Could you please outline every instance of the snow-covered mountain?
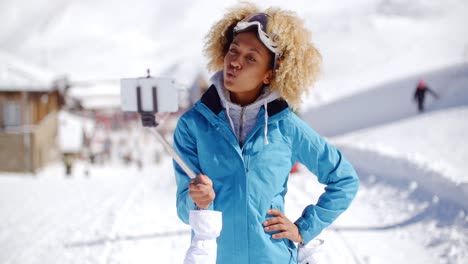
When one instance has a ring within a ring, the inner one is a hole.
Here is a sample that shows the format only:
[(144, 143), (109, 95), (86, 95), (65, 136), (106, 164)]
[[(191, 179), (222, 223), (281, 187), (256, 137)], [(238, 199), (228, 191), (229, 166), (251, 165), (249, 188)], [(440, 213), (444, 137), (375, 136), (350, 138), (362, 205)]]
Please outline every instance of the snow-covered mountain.
[[(237, 1), (190, 1), (186, 0), (164, 1), (137, 0), (130, 3), (122, 0), (72, 1), (48, 1), (2, 0), (0, 4), (0, 49), (69, 75), (76, 80), (97, 80), (126, 77), (141, 76), (149, 67), (154, 75), (167, 74), (167, 69), (176, 64), (185, 64), (177, 75), (181, 83), (191, 82), (185, 77), (194, 75), (190, 72), (204, 70), (204, 60), (202, 56), (203, 38), (214, 21), (220, 18), (224, 10)], [(418, 73), (468, 61), (468, 35), (466, 30), (468, 2), (462, 0), (436, 1), (369, 0), (349, 1), (262, 1), (253, 1), (261, 7), (278, 6), (293, 10), (303, 17), (313, 32), (313, 40), (319, 48), (324, 58), (324, 68), (322, 77), (311, 96), (306, 100), (308, 105), (317, 105), (396, 78), (401, 78)]]

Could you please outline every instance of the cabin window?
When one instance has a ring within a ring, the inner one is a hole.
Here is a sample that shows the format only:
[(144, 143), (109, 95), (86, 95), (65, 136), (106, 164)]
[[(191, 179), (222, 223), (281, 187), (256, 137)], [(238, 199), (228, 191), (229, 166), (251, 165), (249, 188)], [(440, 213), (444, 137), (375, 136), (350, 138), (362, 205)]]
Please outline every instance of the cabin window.
[(49, 102), (49, 96), (47, 94), (43, 94), (40, 98), (41, 103), (45, 105)]
[(3, 103), (2, 111), (3, 117), (3, 126), (6, 127), (14, 127), (21, 126), (22, 124), (22, 118), (21, 107), (20, 103), (8, 101)]

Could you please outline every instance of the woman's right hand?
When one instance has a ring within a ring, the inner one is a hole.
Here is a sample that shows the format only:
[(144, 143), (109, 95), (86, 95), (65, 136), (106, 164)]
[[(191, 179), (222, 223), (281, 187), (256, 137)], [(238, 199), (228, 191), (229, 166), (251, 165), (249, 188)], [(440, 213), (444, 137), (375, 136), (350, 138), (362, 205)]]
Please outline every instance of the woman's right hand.
[(215, 193), (213, 188), (213, 184), (209, 177), (200, 173), (196, 178), (191, 181), (188, 187), (189, 189), (189, 194), (197, 206), (203, 209), (207, 209), (212, 202), (214, 201), (215, 197)]

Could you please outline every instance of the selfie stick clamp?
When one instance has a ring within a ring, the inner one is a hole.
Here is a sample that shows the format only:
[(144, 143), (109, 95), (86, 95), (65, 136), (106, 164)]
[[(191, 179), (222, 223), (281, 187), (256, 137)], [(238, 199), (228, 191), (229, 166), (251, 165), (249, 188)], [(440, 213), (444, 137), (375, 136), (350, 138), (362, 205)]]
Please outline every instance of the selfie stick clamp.
[[(142, 122), (143, 127), (156, 127), (158, 124), (154, 116), (154, 113), (157, 112), (157, 87), (155, 86), (152, 87), (152, 99), (154, 112), (150, 111), (143, 111), (142, 108), (141, 87), (139, 86), (135, 89), (137, 89), (137, 107), (138, 111), (140, 114)], [(150, 71), (151, 70), (147, 69), (147, 77), (145, 78), (150, 78)]]

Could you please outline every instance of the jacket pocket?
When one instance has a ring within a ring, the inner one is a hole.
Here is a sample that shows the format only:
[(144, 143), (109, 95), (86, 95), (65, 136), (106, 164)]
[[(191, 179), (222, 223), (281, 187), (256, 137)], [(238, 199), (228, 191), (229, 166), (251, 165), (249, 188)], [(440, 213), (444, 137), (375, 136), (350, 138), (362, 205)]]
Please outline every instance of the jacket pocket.
[[(296, 264), (297, 262), (297, 249), (295, 245), (291, 240), (285, 238), (280, 240), (282, 241), (280, 243), (284, 246), (282, 246), (290, 257), (288, 262), (286, 263), (291, 264)], [(284, 212), (284, 199), (280, 194), (272, 199), (271, 206), (270, 204), (270, 209), (276, 209), (282, 212)], [(274, 233), (270, 233), (270, 235), (276, 233), (280, 233), (278, 232), (272, 232)], [(269, 216), (266, 218), (271, 218), (272, 216), (267, 215)]]
[(295, 245), (291, 240), (287, 239), (283, 239), (283, 241), (286, 247), (289, 252), (290, 256), (290, 260), (288, 263), (292, 264), (292, 263), (296, 264), (298, 263), (297, 258), (297, 249)]
[(284, 198), (280, 195), (278, 195), (274, 197), (273, 198), (270, 205), (270, 209), (276, 209), (282, 212), (284, 211)]

